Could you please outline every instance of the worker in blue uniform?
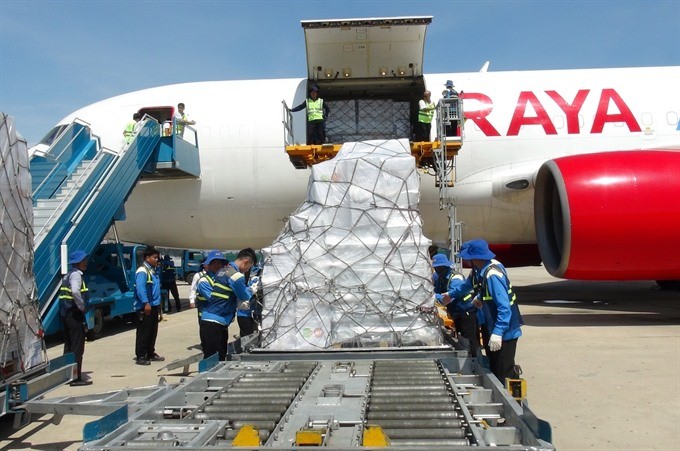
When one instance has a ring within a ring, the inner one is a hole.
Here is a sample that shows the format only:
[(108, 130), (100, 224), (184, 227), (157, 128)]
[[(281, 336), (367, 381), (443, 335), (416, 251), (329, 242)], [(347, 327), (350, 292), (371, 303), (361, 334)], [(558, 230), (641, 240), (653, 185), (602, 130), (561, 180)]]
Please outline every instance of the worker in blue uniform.
[(226, 265), (228, 261), (222, 252), (218, 250), (211, 250), (208, 254), (203, 264), (203, 270), (198, 273), (198, 278), (196, 282), (196, 295), (195, 304), (198, 310), (199, 328), (199, 335), (201, 343), (201, 348), (205, 351), (204, 338), (204, 329), (201, 325), (203, 311), (211, 298), (215, 282), (215, 278), (218, 272)]
[(89, 291), (83, 279), (83, 272), (87, 269), (88, 259), (88, 254), (82, 250), (76, 250), (69, 255), (68, 263), (72, 267), (62, 278), (59, 294), (60, 317), (62, 323), (65, 342), (63, 354), (73, 353), (77, 366), (77, 378), (70, 383), (71, 386), (80, 386), (89, 385), (93, 382), (82, 375), (82, 365), (84, 352), (86, 327), (84, 324), (85, 320), (85, 313), (88, 307)]
[(143, 255), (144, 261), (136, 271), (135, 280), (135, 306), (137, 323), (135, 349), (137, 365), (150, 365), (150, 361), (163, 361), (166, 359), (155, 352), (155, 344), (158, 332), (159, 317), (161, 300), (160, 291), (160, 280), (156, 270), (160, 260), (160, 252), (152, 246), (144, 248)]
[[(454, 322), (457, 333), (469, 342), (467, 348), (470, 352), (472, 356), (477, 356), (479, 348), (479, 342), (477, 330), (477, 324), (476, 309), (472, 303), (472, 299), (474, 295), (474, 288), (452, 298), (446, 305), (447, 310)], [(460, 273), (453, 270), (451, 261), (443, 254), (436, 254), (433, 258), (433, 266), (434, 270), (433, 279), (435, 287), (435, 296), (438, 302), (443, 303), (443, 294), (456, 287), (464, 283), (465, 277)]]
[(256, 260), (256, 255), (253, 249), (247, 248), (239, 251), (235, 261), (228, 264), (218, 272), (215, 276), (212, 294), (203, 310), (200, 322), (200, 331), (204, 358), (208, 358), (217, 352), (220, 362), (226, 360), (228, 337), (228, 327), (234, 319), (239, 301), (249, 301), (257, 287), (247, 287), (244, 274), (250, 271)]
[(501, 383), (505, 384), (505, 378), (518, 378), (515, 362), (516, 347), (518, 339), (522, 334), (521, 326), (523, 322), (516, 300), (516, 296), (509, 281), (506, 270), (501, 263), (494, 259), (495, 254), (489, 250), (488, 243), (480, 238), (466, 242), (458, 254), (463, 259), (471, 262), (474, 270), (465, 282), (450, 289), (442, 298), (442, 302), (446, 305), (454, 298), (474, 288), (475, 283), (474, 279), (477, 278), (479, 298), (473, 302), (483, 311), (486, 329), (490, 334), (487, 347), (490, 369)]

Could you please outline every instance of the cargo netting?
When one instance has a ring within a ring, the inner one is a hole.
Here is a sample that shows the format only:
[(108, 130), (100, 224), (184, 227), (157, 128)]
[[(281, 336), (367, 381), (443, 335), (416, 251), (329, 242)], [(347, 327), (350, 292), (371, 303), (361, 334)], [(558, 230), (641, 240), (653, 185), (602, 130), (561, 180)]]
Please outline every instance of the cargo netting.
[(360, 141), (410, 138), (411, 134), (410, 115), (410, 107), (408, 102), (399, 102), (386, 99), (375, 99), (371, 100), (357, 99), (355, 100), (337, 100), (328, 102), (330, 113), (326, 121), (326, 127), (327, 141), (331, 143), (340, 143)]
[(426, 250), (432, 242), (422, 234), (422, 221), (419, 211), (420, 181), (408, 139), (396, 140), (345, 143), (334, 159), (318, 164), (312, 168), (306, 200), (289, 218), (281, 233), (270, 247), (262, 250), (265, 263), (262, 280), (265, 297), (263, 316), (262, 347), (273, 350), (313, 350), (347, 347), (375, 347), (436, 346), (442, 343), (441, 332), (430, 316), (420, 312), (420, 308), (434, 305), (431, 265)]
[(45, 362), (47, 358), (44, 348), (40, 324), (33, 271), (33, 243), (34, 239), (33, 228), (32, 189), (26, 141), (15, 131), (13, 119), (2, 112), (0, 127), (0, 148), (2, 169), (0, 173), (0, 197), (2, 201), (2, 209), (0, 213), (0, 275), (2, 284), (0, 294), (0, 325), (2, 329), (0, 348), (0, 361), (3, 381)]

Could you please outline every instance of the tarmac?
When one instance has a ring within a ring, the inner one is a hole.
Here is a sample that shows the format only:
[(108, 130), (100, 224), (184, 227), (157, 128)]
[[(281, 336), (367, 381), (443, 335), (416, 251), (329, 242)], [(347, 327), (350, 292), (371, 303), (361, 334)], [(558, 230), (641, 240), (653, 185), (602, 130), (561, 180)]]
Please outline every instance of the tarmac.
[[(654, 282), (604, 282), (564, 281), (550, 277), (542, 267), (510, 269), (509, 275), (518, 296), (525, 324), (519, 341), (516, 362), (521, 364), (528, 387), (528, 399), (534, 413), (552, 425), (553, 444), (560, 450), (680, 450), (680, 291), (660, 291)], [(160, 325), (156, 348), (158, 353), (166, 357), (166, 362), (152, 362), (152, 366), (137, 366), (133, 362), (135, 332), (132, 325), (117, 321), (106, 322), (107, 330), (102, 338), (86, 343), (84, 370), (94, 381), (93, 385), (82, 387), (62, 386), (49, 393), (46, 397), (75, 396), (158, 384), (160, 376), (173, 384), (184, 377), (179, 370), (158, 372), (159, 368), (174, 360), (198, 353), (198, 329), (196, 311), (188, 309), (188, 285), (178, 283), (184, 311), (166, 315)], [(52, 423), (52, 414), (32, 418), (31, 423), (16, 431), (9, 415), (0, 421), (0, 449), (75, 450), (81, 445), (83, 425), (98, 417), (66, 415), (58, 426)], [(62, 353), (63, 345), (52, 339), (48, 344), (48, 357), (53, 358)], [(238, 327), (233, 324), (229, 335), (236, 335)], [(188, 378), (198, 370), (194, 363)]]

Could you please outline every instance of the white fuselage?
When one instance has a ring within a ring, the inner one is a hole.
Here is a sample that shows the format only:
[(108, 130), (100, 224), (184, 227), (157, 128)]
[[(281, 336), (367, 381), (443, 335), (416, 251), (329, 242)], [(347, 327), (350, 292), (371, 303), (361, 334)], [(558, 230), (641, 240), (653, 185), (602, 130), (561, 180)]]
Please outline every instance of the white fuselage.
[[(447, 79), (454, 80), (458, 90), (464, 91), (465, 126), (463, 147), (456, 158), (457, 182), (451, 193), (458, 207), (458, 217), (464, 224), (464, 238), (484, 238), (493, 243), (535, 243), (533, 216), (533, 179), (542, 162), (565, 155), (635, 149), (680, 149), (678, 125), (680, 67), (643, 68), (450, 74), (425, 75), (425, 83), (436, 103)], [(122, 131), (134, 112), (143, 107), (186, 104), (186, 113), (195, 121), (201, 162), (201, 179), (142, 181), (134, 190), (125, 206), (127, 219), (116, 224), (121, 239), (170, 247), (238, 249), (248, 246), (259, 248), (271, 244), (286, 219), (305, 199), (309, 170), (295, 170), (283, 148), (282, 100), (292, 107), (305, 100), (306, 79), (282, 79), (278, 80), (226, 81), (191, 83), (147, 89), (111, 98), (78, 110), (59, 123), (79, 118), (91, 124), (93, 133), (100, 136), (103, 146), (117, 151), (122, 143)], [(420, 207), (426, 236), (438, 243), (448, 242), (448, 213), (439, 209), (439, 195), (432, 176), (422, 173)], [(296, 141), (304, 141), (305, 112), (294, 113)], [(525, 189), (508, 189), (506, 183), (524, 179), (530, 182)]]

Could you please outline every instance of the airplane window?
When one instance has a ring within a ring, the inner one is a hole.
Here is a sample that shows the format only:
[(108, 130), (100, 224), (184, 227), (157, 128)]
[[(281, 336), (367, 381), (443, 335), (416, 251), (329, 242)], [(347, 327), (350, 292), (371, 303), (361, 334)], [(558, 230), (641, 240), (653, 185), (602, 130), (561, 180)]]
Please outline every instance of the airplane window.
[(60, 125), (56, 126), (49, 131), (41, 140), (38, 144), (44, 144), (50, 146), (55, 140), (69, 125), (63, 124), (65, 125)]
[(556, 128), (560, 129), (564, 127), (564, 120), (562, 116), (555, 116), (553, 119), (553, 124), (554, 124)]
[(668, 112), (666, 116), (667, 117), (667, 121), (669, 125), (678, 125), (679, 122), (678, 115), (676, 112), (670, 111), (672, 112)]
[(641, 121), (643, 125), (648, 126), (652, 125), (653, 121), (651, 113), (645, 112), (646, 113), (642, 113)]

